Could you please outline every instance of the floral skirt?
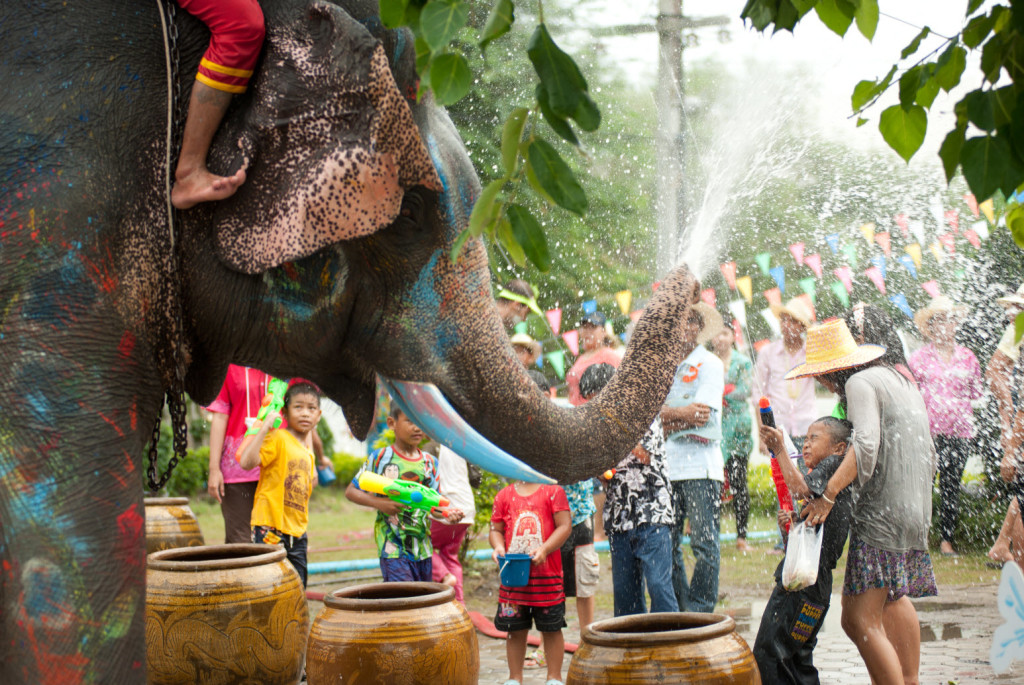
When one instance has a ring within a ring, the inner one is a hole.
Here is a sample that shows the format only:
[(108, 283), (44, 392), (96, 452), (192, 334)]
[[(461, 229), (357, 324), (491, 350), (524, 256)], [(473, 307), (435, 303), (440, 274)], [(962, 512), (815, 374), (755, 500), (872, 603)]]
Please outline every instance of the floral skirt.
[(927, 551), (917, 551), (895, 552), (879, 549), (851, 536), (847, 558), (843, 595), (857, 595), (874, 588), (887, 588), (889, 601), (895, 601), (905, 596), (916, 597), (936, 596), (938, 593), (930, 556)]

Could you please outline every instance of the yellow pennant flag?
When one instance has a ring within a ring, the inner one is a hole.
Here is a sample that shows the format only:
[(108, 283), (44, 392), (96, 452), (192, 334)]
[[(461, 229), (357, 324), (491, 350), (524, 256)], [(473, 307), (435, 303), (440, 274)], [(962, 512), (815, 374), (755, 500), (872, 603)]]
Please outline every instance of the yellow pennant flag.
[(994, 203), (992, 198), (989, 199), (979, 204), (979, 208), (985, 216), (990, 224), (995, 224), (994, 213)]
[(874, 243), (874, 238), (876, 226), (874, 222), (869, 222), (860, 226), (860, 230), (864, 236), (870, 248)]
[(914, 262), (917, 268), (921, 268), (922, 253), (921, 246), (917, 243), (912, 243), (905, 246), (906, 253), (910, 255)]
[(929, 247), (931, 252), (939, 264), (943, 263), (945, 257), (942, 250), (941, 246), (939, 242), (933, 242)]
[(748, 304), (752, 303), (752, 281), (750, 276), (743, 276), (736, 279), (736, 286)]
[(623, 290), (616, 293), (615, 296), (617, 302), (623, 315), (629, 315), (632, 301), (632, 294), (630, 290)]

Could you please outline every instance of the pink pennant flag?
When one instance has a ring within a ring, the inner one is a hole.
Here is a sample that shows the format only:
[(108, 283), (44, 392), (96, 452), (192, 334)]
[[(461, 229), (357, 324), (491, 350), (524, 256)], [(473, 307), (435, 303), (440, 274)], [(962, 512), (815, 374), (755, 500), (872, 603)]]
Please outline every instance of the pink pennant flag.
[(560, 331), (560, 328), (562, 316), (562, 308), (554, 308), (547, 311), (546, 316), (548, 322), (553, 332), (557, 335)]
[(847, 292), (852, 294), (852, 269), (848, 266), (843, 266), (834, 270), (834, 274), (843, 284)]
[(880, 232), (875, 234), (875, 241), (883, 250), (886, 257), (890, 257), (891, 247), (891, 236), (889, 232)]
[(753, 343), (753, 346), (755, 353), (759, 353), (762, 348), (770, 342), (770, 340), (766, 338), (757, 341)]
[(902, 236), (906, 239), (908, 237), (909, 227), (909, 223), (907, 215), (903, 213), (898, 213), (895, 217), (895, 221), (901, 231)]
[(929, 281), (922, 283), (921, 286), (928, 294), (930, 297), (935, 298), (939, 297), (941, 292), (937, 281), (933, 280), (929, 280)]
[(963, 197), (967, 204), (972, 214), (976, 218), (978, 218), (980, 214), (979, 204), (974, 194), (970, 193), (966, 193)]
[(804, 253), (805, 245), (802, 241), (789, 245), (789, 249), (795, 260), (798, 265), (804, 265)]
[(822, 272), (821, 256), (816, 253), (815, 254), (807, 255), (804, 259), (804, 264), (810, 268), (814, 273), (816, 277), (820, 279)]
[(976, 231), (972, 229), (968, 229), (964, 231), (964, 235), (973, 247), (978, 248), (980, 247), (980, 238)]
[(708, 288), (701, 291), (701, 299), (707, 304), (713, 308), (716, 306), (716, 291), (712, 288)]
[(958, 210), (954, 209), (944, 211), (944, 218), (946, 222), (953, 230), (955, 235), (959, 229), (959, 215)]
[(729, 288), (735, 291), (736, 287), (736, 261), (732, 261), (721, 264), (720, 268), (723, 275)]
[(631, 312), (629, 316), (632, 323), (636, 323), (642, 315), (643, 310), (636, 310)]
[(867, 269), (864, 272), (871, 280), (882, 294), (886, 294), (886, 291), (884, 279), (880, 270), (877, 266), (872, 266)]
[(780, 289), (778, 287), (768, 290), (764, 291), (764, 295), (770, 305), (777, 306), (781, 306), (781, 294)]
[(579, 341), (578, 337), (579, 335), (578, 330), (574, 329), (562, 334), (562, 337), (565, 342), (574, 356), (579, 356)]
[(652, 283), (652, 292), (656, 292), (660, 286), (660, 281), (656, 281)]
[(738, 350), (742, 351), (746, 346), (745, 339), (741, 325), (738, 319), (733, 319), (732, 326), (734, 334), (735, 344)]
[(955, 253), (955, 237), (953, 233), (945, 233), (937, 237), (939, 240), (946, 249), (951, 253)]

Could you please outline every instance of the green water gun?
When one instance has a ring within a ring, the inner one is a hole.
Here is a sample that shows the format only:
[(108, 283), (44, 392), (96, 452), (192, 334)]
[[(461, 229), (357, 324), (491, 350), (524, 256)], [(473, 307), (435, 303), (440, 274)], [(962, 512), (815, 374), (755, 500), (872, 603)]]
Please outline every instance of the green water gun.
[(260, 430), (267, 417), (273, 413), (277, 414), (272, 428), (279, 428), (282, 422), (280, 413), (284, 406), (284, 402), (288, 387), (288, 382), (277, 378), (271, 378), (268, 384), (267, 392), (261, 402), (261, 406), (255, 420), (245, 433), (236, 454), (238, 460), (248, 444)]
[(358, 488), (366, 492), (374, 493), (388, 497), (394, 501), (416, 509), (424, 510), (446, 516), (450, 501), (434, 490), (418, 483), (411, 481), (387, 478), (370, 471), (366, 471), (352, 482)]

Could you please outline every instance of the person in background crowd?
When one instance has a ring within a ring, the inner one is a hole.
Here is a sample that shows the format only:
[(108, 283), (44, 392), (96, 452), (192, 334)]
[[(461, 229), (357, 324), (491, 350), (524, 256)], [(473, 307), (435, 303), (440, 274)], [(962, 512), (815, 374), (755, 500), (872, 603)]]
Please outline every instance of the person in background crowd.
[[(524, 280), (516, 279), (507, 283), (504, 288), (500, 289), (496, 297), (495, 303), (507, 331), (512, 333), (516, 328), (517, 324), (528, 322), (526, 332), (536, 339), (541, 337), (545, 327), (543, 314), (536, 301), (537, 293), (534, 287)], [(539, 318), (538, 325), (530, 326), (528, 320), (534, 321), (532, 314)]]
[(528, 369), (533, 368), (541, 354), (542, 350), (542, 345), (527, 333), (516, 333), (509, 339), (523, 367)]
[(880, 360), (891, 365), (917, 387), (917, 381), (909, 367), (903, 342), (897, 332), (895, 325), (887, 313), (879, 307), (859, 302), (843, 315), (848, 328), (858, 344), (872, 344), (884, 346), (886, 351)]
[(915, 322), (927, 342), (910, 356), (909, 366), (917, 380), (928, 411), (932, 435), (938, 457), (939, 482), (941, 502), (940, 526), (941, 532), (940, 552), (944, 555), (955, 556), (952, 540), (957, 525), (962, 475), (969, 455), (971, 442), (976, 433), (971, 402), (982, 397), (982, 380), (980, 366), (973, 352), (954, 342), (958, 321), (966, 311), (965, 307), (955, 305), (948, 297), (940, 296), (915, 314)]
[(731, 325), (726, 324), (711, 340), (712, 349), (722, 362), (725, 369), (725, 384), (722, 419), (722, 452), (726, 467), (736, 517), (737, 539), (736, 548), (742, 552), (751, 551), (746, 539), (750, 499), (747, 484), (747, 466), (753, 448), (751, 412), (748, 402), (751, 392), (753, 369), (751, 359), (734, 349), (735, 335)]
[(807, 304), (801, 298), (790, 299), (784, 306), (772, 305), (772, 311), (779, 320), (782, 337), (766, 345), (759, 352), (755, 368), (757, 387), (770, 400), (777, 425), (788, 433), (799, 451), (808, 427), (818, 416), (815, 405), (814, 380), (810, 378), (786, 380), (786, 372), (805, 361), (805, 351), (804, 334), (813, 321), (813, 314)]
[(579, 389), (580, 378), (585, 369), (593, 364), (606, 363), (617, 368), (621, 361), (621, 356), (613, 349), (608, 346), (608, 334), (606, 328), (607, 318), (599, 310), (584, 315), (579, 324), (579, 345), (581, 353), (566, 375), (569, 402), (575, 407), (584, 402)]
[(450, 523), (446, 520), (431, 519), (430, 536), (433, 549), (432, 562), (432, 581), (452, 586), (457, 600), (464, 603), (463, 586), (463, 570), (459, 557), (460, 549), (469, 528), (472, 524), (476, 513), (474, 495), (470, 480), (468, 462), (445, 446), (439, 445), (437, 460), (438, 492), (450, 501), (450, 506), (460, 510), (464, 517), (459, 523)]

